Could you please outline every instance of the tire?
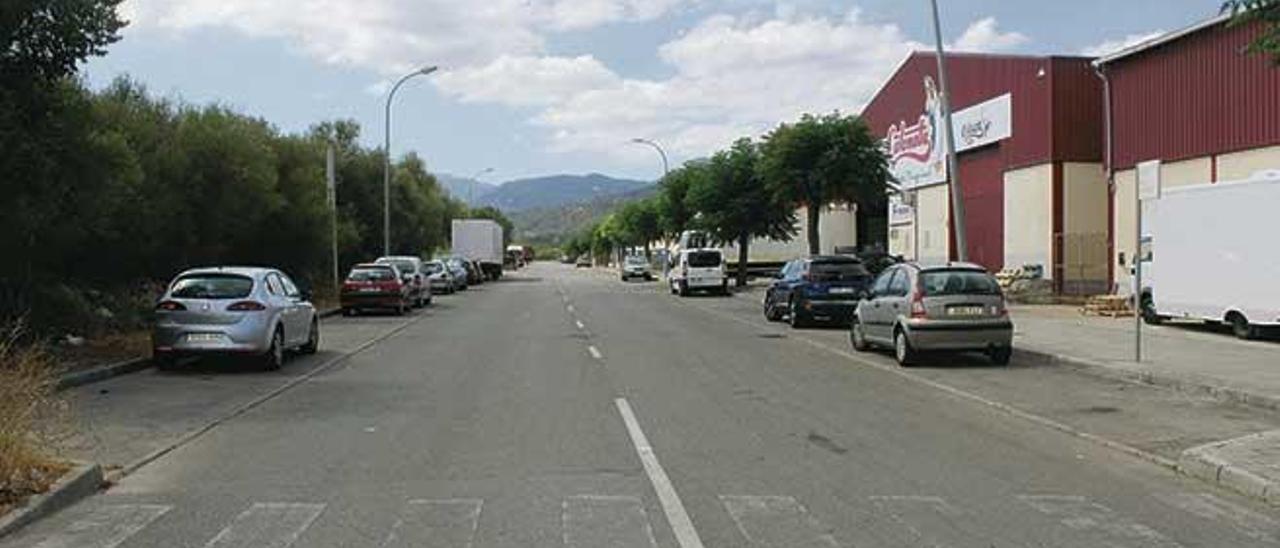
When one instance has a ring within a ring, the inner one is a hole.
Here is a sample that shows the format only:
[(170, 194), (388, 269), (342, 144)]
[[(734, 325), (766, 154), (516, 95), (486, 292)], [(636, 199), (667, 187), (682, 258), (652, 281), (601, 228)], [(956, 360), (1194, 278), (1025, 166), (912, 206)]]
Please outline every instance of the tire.
[(852, 348), (858, 352), (865, 352), (871, 349), (870, 343), (866, 340), (865, 333), (861, 323), (855, 318), (851, 320), (850, 333), (850, 337)]
[(266, 353), (261, 357), (263, 369), (270, 371), (275, 371), (280, 370), (283, 366), (285, 354), (284, 343), (284, 334), (282, 329), (277, 327), (272, 337), (271, 344)]
[(1250, 324), (1246, 317), (1242, 314), (1238, 313), (1233, 313), (1228, 316), (1227, 320), (1230, 324), (1234, 335), (1241, 340), (1249, 340), (1257, 338), (1258, 334), (1258, 328)]
[(780, 321), (782, 316), (780, 313), (770, 300), (767, 295), (763, 303), (763, 308), (764, 316), (767, 321), (774, 322)]
[(1009, 364), (1012, 356), (1012, 348), (1009, 346), (997, 346), (999, 347), (994, 347), (988, 351), (988, 356), (994, 365), (1005, 366)]
[(895, 329), (894, 336), (894, 353), (895, 359), (900, 366), (907, 367), (914, 365), (917, 358), (917, 353), (912, 347), (908, 338), (904, 331), (900, 329)]
[(311, 323), (310, 330), (307, 342), (298, 349), (300, 353), (308, 355), (315, 354), (318, 350), (320, 339), (320, 331), (318, 325), (318, 320), (313, 318)]
[(808, 323), (807, 319), (803, 318), (803, 315), (794, 299), (789, 301), (788, 310), (788, 319), (789, 325), (793, 328), (800, 328), (805, 327)]
[(342, 315), (346, 317), (350, 317), (355, 316), (356, 312), (355, 308), (348, 308), (342, 308)]

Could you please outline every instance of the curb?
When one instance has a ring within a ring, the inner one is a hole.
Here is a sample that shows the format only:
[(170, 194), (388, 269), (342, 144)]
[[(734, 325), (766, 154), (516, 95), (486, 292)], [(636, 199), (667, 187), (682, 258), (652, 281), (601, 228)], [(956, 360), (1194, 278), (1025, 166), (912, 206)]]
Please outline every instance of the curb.
[[(119, 376), (136, 372), (150, 368), (154, 365), (149, 357), (138, 357), (82, 371), (73, 372), (61, 375), (54, 387), (55, 392), (63, 391), (68, 389), (98, 382)], [(318, 311), (317, 316), (321, 318), (327, 318), (340, 315), (343, 310), (339, 307)]]
[(152, 367), (152, 363), (150, 357), (139, 357), (83, 371), (79, 371), (65, 374), (60, 377), (54, 387), (54, 391), (60, 391), (109, 379), (115, 377), (139, 371)]
[(1115, 380), (1141, 383), (1170, 389), (1191, 395), (1206, 395), (1221, 401), (1246, 405), (1272, 411), (1280, 410), (1280, 397), (1262, 394), (1235, 387), (1226, 386), (1209, 379), (1181, 374), (1168, 374), (1149, 371), (1133, 371), (1120, 369), (1097, 361), (1061, 354), (1018, 347), (1015, 342), (1014, 359), (1032, 362), (1044, 365), (1052, 365), (1069, 367), (1094, 376)]
[(1280, 482), (1260, 476), (1217, 455), (1219, 449), (1230, 444), (1249, 441), (1269, 435), (1275, 436), (1275, 432), (1264, 432), (1233, 439), (1216, 442), (1187, 449), (1180, 454), (1178, 461), (1178, 470), (1185, 475), (1199, 479), (1265, 502), (1273, 506), (1280, 507)]
[(79, 462), (50, 488), (48, 492), (33, 496), (24, 506), (14, 509), (11, 513), (0, 519), (0, 537), (5, 537), (30, 523), (55, 512), (97, 492), (104, 483), (102, 468), (97, 464)]

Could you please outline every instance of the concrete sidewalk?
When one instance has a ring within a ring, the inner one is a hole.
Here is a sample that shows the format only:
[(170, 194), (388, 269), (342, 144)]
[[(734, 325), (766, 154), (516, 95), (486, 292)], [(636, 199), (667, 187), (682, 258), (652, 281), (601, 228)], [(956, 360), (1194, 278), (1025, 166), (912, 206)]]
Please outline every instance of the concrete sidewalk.
[[(1196, 323), (1175, 323), (1159, 326), (1142, 326), (1144, 361), (1134, 362), (1134, 322), (1132, 318), (1115, 319), (1083, 315), (1073, 306), (1023, 306), (1010, 308), (1015, 324), (1015, 346), (1023, 358), (1079, 368), (1093, 374), (1145, 382), (1191, 393), (1208, 393), (1215, 397), (1274, 410), (1280, 408), (1280, 342), (1273, 340), (1241, 341), (1220, 329)], [(1207, 444), (1184, 451), (1178, 459), (1178, 468), (1184, 473), (1280, 506), (1280, 430)]]
[(1189, 392), (1208, 393), (1220, 398), (1280, 411), (1280, 340), (1241, 341), (1218, 329), (1191, 322), (1142, 327), (1144, 359), (1140, 364), (1134, 361), (1134, 318), (1111, 318), (1081, 315), (1077, 308), (1068, 306), (1014, 306), (1010, 308), (1015, 325), (1015, 347), (1030, 357), (1050, 360), (1066, 365), (1079, 367), (1104, 375), (1141, 381)]

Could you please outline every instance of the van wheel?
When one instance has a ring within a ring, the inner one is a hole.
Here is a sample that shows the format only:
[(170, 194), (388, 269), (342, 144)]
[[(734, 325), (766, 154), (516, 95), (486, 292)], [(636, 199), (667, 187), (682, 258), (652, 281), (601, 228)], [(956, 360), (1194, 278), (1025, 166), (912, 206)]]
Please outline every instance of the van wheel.
[(1237, 312), (1231, 312), (1227, 318), (1227, 322), (1231, 325), (1233, 333), (1238, 339), (1247, 340), (1257, 338), (1258, 330), (1256, 326), (1251, 325), (1245, 316)]
[(903, 367), (908, 367), (913, 366), (917, 358), (917, 353), (912, 347), (908, 338), (903, 330), (899, 328), (894, 331), (894, 352), (895, 358), (899, 365)]

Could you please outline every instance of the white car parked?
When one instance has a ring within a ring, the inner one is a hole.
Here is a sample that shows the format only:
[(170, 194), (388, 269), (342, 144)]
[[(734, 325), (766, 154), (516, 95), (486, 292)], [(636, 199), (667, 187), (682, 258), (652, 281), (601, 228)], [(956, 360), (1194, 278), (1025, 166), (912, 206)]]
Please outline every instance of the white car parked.
[(728, 295), (728, 280), (725, 269), (723, 254), (721, 250), (712, 248), (682, 250), (674, 259), (668, 280), (672, 294), (685, 296), (694, 291), (702, 290)]

